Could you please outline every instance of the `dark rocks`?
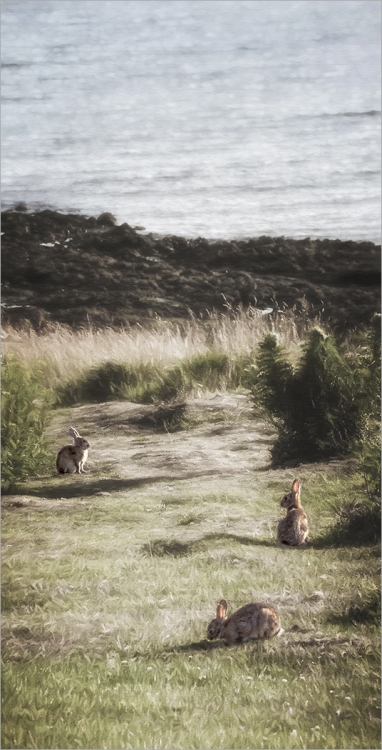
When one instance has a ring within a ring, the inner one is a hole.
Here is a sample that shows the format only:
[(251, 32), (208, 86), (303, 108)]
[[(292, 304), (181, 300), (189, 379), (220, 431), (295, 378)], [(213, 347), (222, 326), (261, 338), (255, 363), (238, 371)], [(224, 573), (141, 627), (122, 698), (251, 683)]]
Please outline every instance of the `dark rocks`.
[(97, 219), (97, 223), (102, 225), (105, 226), (114, 226), (116, 223), (116, 219), (111, 213), (105, 212), (104, 211)]
[(380, 309), (380, 248), (370, 242), (362, 242), (261, 237), (235, 241), (191, 239), (173, 236), (157, 237), (151, 234), (142, 235), (126, 223), (116, 226), (114, 217), (107, 213), (96, 218), (45, 210), (33, 214), (17, 207), (2, 214), (2, 299), (3, 323), (17, 325), (27, 320), (34, 327), (42, 327), (48, 322), (58, 322), (75, 327), (91, 324), (116, 326), (147, 321), (157, 315), (172, 319), (188, 316), (190, 311), (198, 316), (206, 315), (206, 311), (225, 311), (240, 306), (294, 308), (313, 318), (318, 314), (336, 330), (365, 326), (374, 312)]

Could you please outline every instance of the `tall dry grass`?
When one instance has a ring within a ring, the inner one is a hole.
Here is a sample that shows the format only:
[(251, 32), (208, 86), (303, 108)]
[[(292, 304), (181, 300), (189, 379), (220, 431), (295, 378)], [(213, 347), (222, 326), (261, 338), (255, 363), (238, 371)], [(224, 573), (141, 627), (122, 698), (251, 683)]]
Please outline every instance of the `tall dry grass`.
[(245, 310), (240, 307), (236, 310), (228, 309), (226, 314), (211, 313), (206, 320), (194, 317), (176, 322), (156, 318), (150, 326), (143, 327), (139, 324), (117, 330), (110, 328), (99, 329), (87, 327), (76, 331), (58, 324), (39, 332), (28, 326), (17, 329), (8, 326), (3, 329), (3, 353), (7, 355), (18, 355), (25, 364), (32, 366), (37, 362), (43, 362), (45, 366), (45, 384), (53, 388), (74, 378), (85, 370), (96, 367), (107, 361), (123, 362), (133, 366), (141, 363), (167, 367), (175, 364), (184, 359), (212, 351), (225, 354), (232, 358), (254, 352), (266, 333), (276, 333), (280, 344), (290, 350), (295, 349), (307, 332), (315, 323), (290, 311), (267, 314), (250, 307)]

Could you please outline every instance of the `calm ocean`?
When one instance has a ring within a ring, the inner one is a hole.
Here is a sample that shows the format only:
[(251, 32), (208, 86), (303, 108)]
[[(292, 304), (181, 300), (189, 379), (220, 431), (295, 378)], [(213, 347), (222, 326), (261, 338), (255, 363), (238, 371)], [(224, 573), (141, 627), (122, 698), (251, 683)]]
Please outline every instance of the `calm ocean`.
[(107, 210), (119, 220), (155, 233), (227, 238), (268, 234), (380, 241), (380, 0), (27, 0), (2, 2), (2, 189), (4, 209), (22, 200), (31, 209), (46, 207), (95, 215)]

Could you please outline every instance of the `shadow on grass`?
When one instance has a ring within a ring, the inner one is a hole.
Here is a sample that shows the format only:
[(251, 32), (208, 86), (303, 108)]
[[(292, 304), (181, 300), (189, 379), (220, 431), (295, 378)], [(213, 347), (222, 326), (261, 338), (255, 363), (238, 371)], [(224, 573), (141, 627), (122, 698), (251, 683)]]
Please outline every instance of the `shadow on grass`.
[(309, 542), (310, 546), (317, 550), (322, 549), (344, 547), (354, 547), (373, 546), (380, 543), (380, 531), (376, 528), (363, 528), (362, 526), (355, 528), (344, 527), (340, 525), (336, 525), (329, 530), (326, 534), (318, 537)]
[(330, 623), (343, 626), (365, 624), (375, 626), (379, 626), (381, 621), (381, 591), (374, 591), (363, 597), (358, 596), (352, 601), (344, 609), (332, 612), (327, 617), (327, 621)]
[(339, 506), (333, 505), (332, 508), (335, 519), (335, 523), (322, 534), (311, 542), (311, 546), (317, 549), (321, 549), (331, 547), (356, 547), (376, 545), (381, 541), (381, 508), (379, 496), (378, 499), (372, 499), (368, 501), (351, 500)]
[(276, 543), (272, 540), (255, 538), (226, 533), (212, 532), (189, 542), (180, 542), (176, 540), (168, 541), (159, 539), (142, 545), (141, 550), (153, 557), (163, 557), (167, 556), (178, 557), (182, 557), (200, 550), (212, 540), (216, 541), (221, 540), (231, 540), (244, 545), (274, 547)]
[(70, 482), (70, 477), (67, 481), (71, 483), (66, 484), (62, 483), (44, 487), (40, 489), (21, 488), (17, 488), (12, 491), (11, 495), (28, 495), (34, 497), (57, 499), (63, 498), (68, 499), (92, 496), (98, 492), (118, 492), (128, 489), (132, 489), (159, 481), (168, 480), (168, 476), (160, 476), (158, 477), (144, 477), (137, 479), (123, 479), (107, 478), (92, 482), (91, 484), (86, 482)]
[(330, 660), (337, 660), (338, 652), (330, 649), (346, 649), (351, 654), (355, 655), (365, 649), (363, 642), (355, 637), (332, 637), (314, 638), (281, 642), (285, 639), (281, 636), (279, 645), (276, 649), (269, 645), (268, 640), (261, 642), (262, 648), (260, 653), (258, 649), (259, 642), (255, 640), (245, 643), (229, 643), (223, 640), (216, 640), (212, 641), (204, 640), (167, 648), (157, 654), (167, 657), (172, 654), (202, 652), (206, 653), (217, 652), (223, 652), (227, 650), (244, 651), (249, 659), (265, 659), (271, 663), (282, 665), (290, 664), (292, 670), (298, 669), (302, 659), (307, 658), (309, 663), (311, 658), (311, 652), (315, 651), (320, 658), (326, 657)]
[(38, 489), (30, 488), (26, 486), (22, 487), (14, 487), (2, 493), (4, 499), (8, 495), (27, 495), (35, 497), (54, 499), (69, 499), (89, 497), (100, 492), (107, 492), (109, 493), (118, 492), (160, 482), (172, 482), (208, 476), (216, 472), (213, 471), (189, 473), (182, 476), (175, 476), (167, 474), (156, 476), (141, 477), (133, 479), (104, 478), (90, 482), (86, 478), (82, 481), (73, 481), (68, 474), (58, 483), (47, 485)]
[(231, 648), (237, 644), (231, 644), (225, 641), (221, 640), (210, 641), (206, 639), (198, 642), (194, 642), (171, 648), (165, 649), (163, 653), (168, 654), (175, 653), (204, 652), (209, 652), (217, 650), (221, 650)]
[(210, 641), (206, 639), (198, 642), (195, 642), (176, 647), (166, 649), (164, 653), (178, 653), (201, 652), (205, 652), (220, 651), (230, 649), (241, 649), (253, 654), (257, 652), (257, 649), (260, 643), (265, 649), (262, 655), (267, 654), (267, 641), (260, 641), (254, 640), (247, 642), (230, 643), (224, 640), (218, 640)]

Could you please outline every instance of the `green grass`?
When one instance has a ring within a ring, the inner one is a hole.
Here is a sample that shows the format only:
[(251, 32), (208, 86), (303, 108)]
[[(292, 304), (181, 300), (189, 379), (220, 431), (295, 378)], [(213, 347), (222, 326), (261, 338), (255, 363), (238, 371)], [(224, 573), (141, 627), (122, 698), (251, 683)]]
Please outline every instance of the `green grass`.
[[(17, 720), (11, 733), (3, 729), (3, 747), (177, 748), (182, 747), (205, 748), (308, 748), (337, 747), (356, 748), (379, 747), (378, 714), (378, 660), (372, 650), (364, 646), (297, 649), (286, 652), (271, 650), (261, 664), (252, 657), (249, 648), (223, 647), (211, 650), (164, 653), (133, 657), (121, 649), (113, 649), (101, 659), (75, 655), (57, 660), (38, 657), (28, 664), (18, 662), (13, 669), (15, 691), (6, 704)], [(7, 680), (7, 668), (2, 679)]]
[(19, 357), (5, 356), (1, 368), (1, 421), (2, 487), (6, 490), (32, 474), (37, 474), (48, 467), (50, 462), (50, 455), (48, 451), (44, 432), (49, 419), (49, 409), (54, 399), (53, 393), (41, 385), (44, 363), (36, 363), (32, 369), (26, 366)]
[(229, 356), (224, 353), (210, 351), (205, 353), (182, 359), (179, 364), (167, 367), (159, 364), (139, 363), (132, 365), (122, 362), (108, 361), (98, 366), (86, 370), (58, 388), (58, 405), (67, 406), (79, 403), (126, 399), (133, 402), (144, 403), (151, 403), (168, 400), (206, 388), (212, 391), (224, 388), (234, 388), (247, 384), (251, 376), (250, 369), (252, 359), (251, 355)]
[[(336, 519), (332, 505), (361, 497), (363, 478), (341, 463), (308, 466), (298, 469), (311, 528), (311, 544), (300, 550), (283, 550), (274, 542), (281, 498), (290, 483), (291, 473), (268, 469), (248, 475), (197, 480), (184, 478), (124, 478), (118, 466), (105, 473), (94, 467), (86, 477), (47, 476), (21, 486), (18, 506), (2, 507), (3, 593), (2, 748), (364, 748), (380, 748), (380, 650), (378, 608), (380, 548), (377, 543), (343, 545), (329, 536)], [(285, 633), (266, 644), (261, 657), (251, 645), (228, 646), (223, 641), (206, 641), (207, 624), (214, 616), (217, 603), (224, 595), (231, 611), (250, 601), (268, 600), (278, 608)], [(173, 435), (145, 436), (164, 454)], [(183, 435), (192, 440), (193, 427)], [(63, 426), (70, 416), (62, 411)]]

